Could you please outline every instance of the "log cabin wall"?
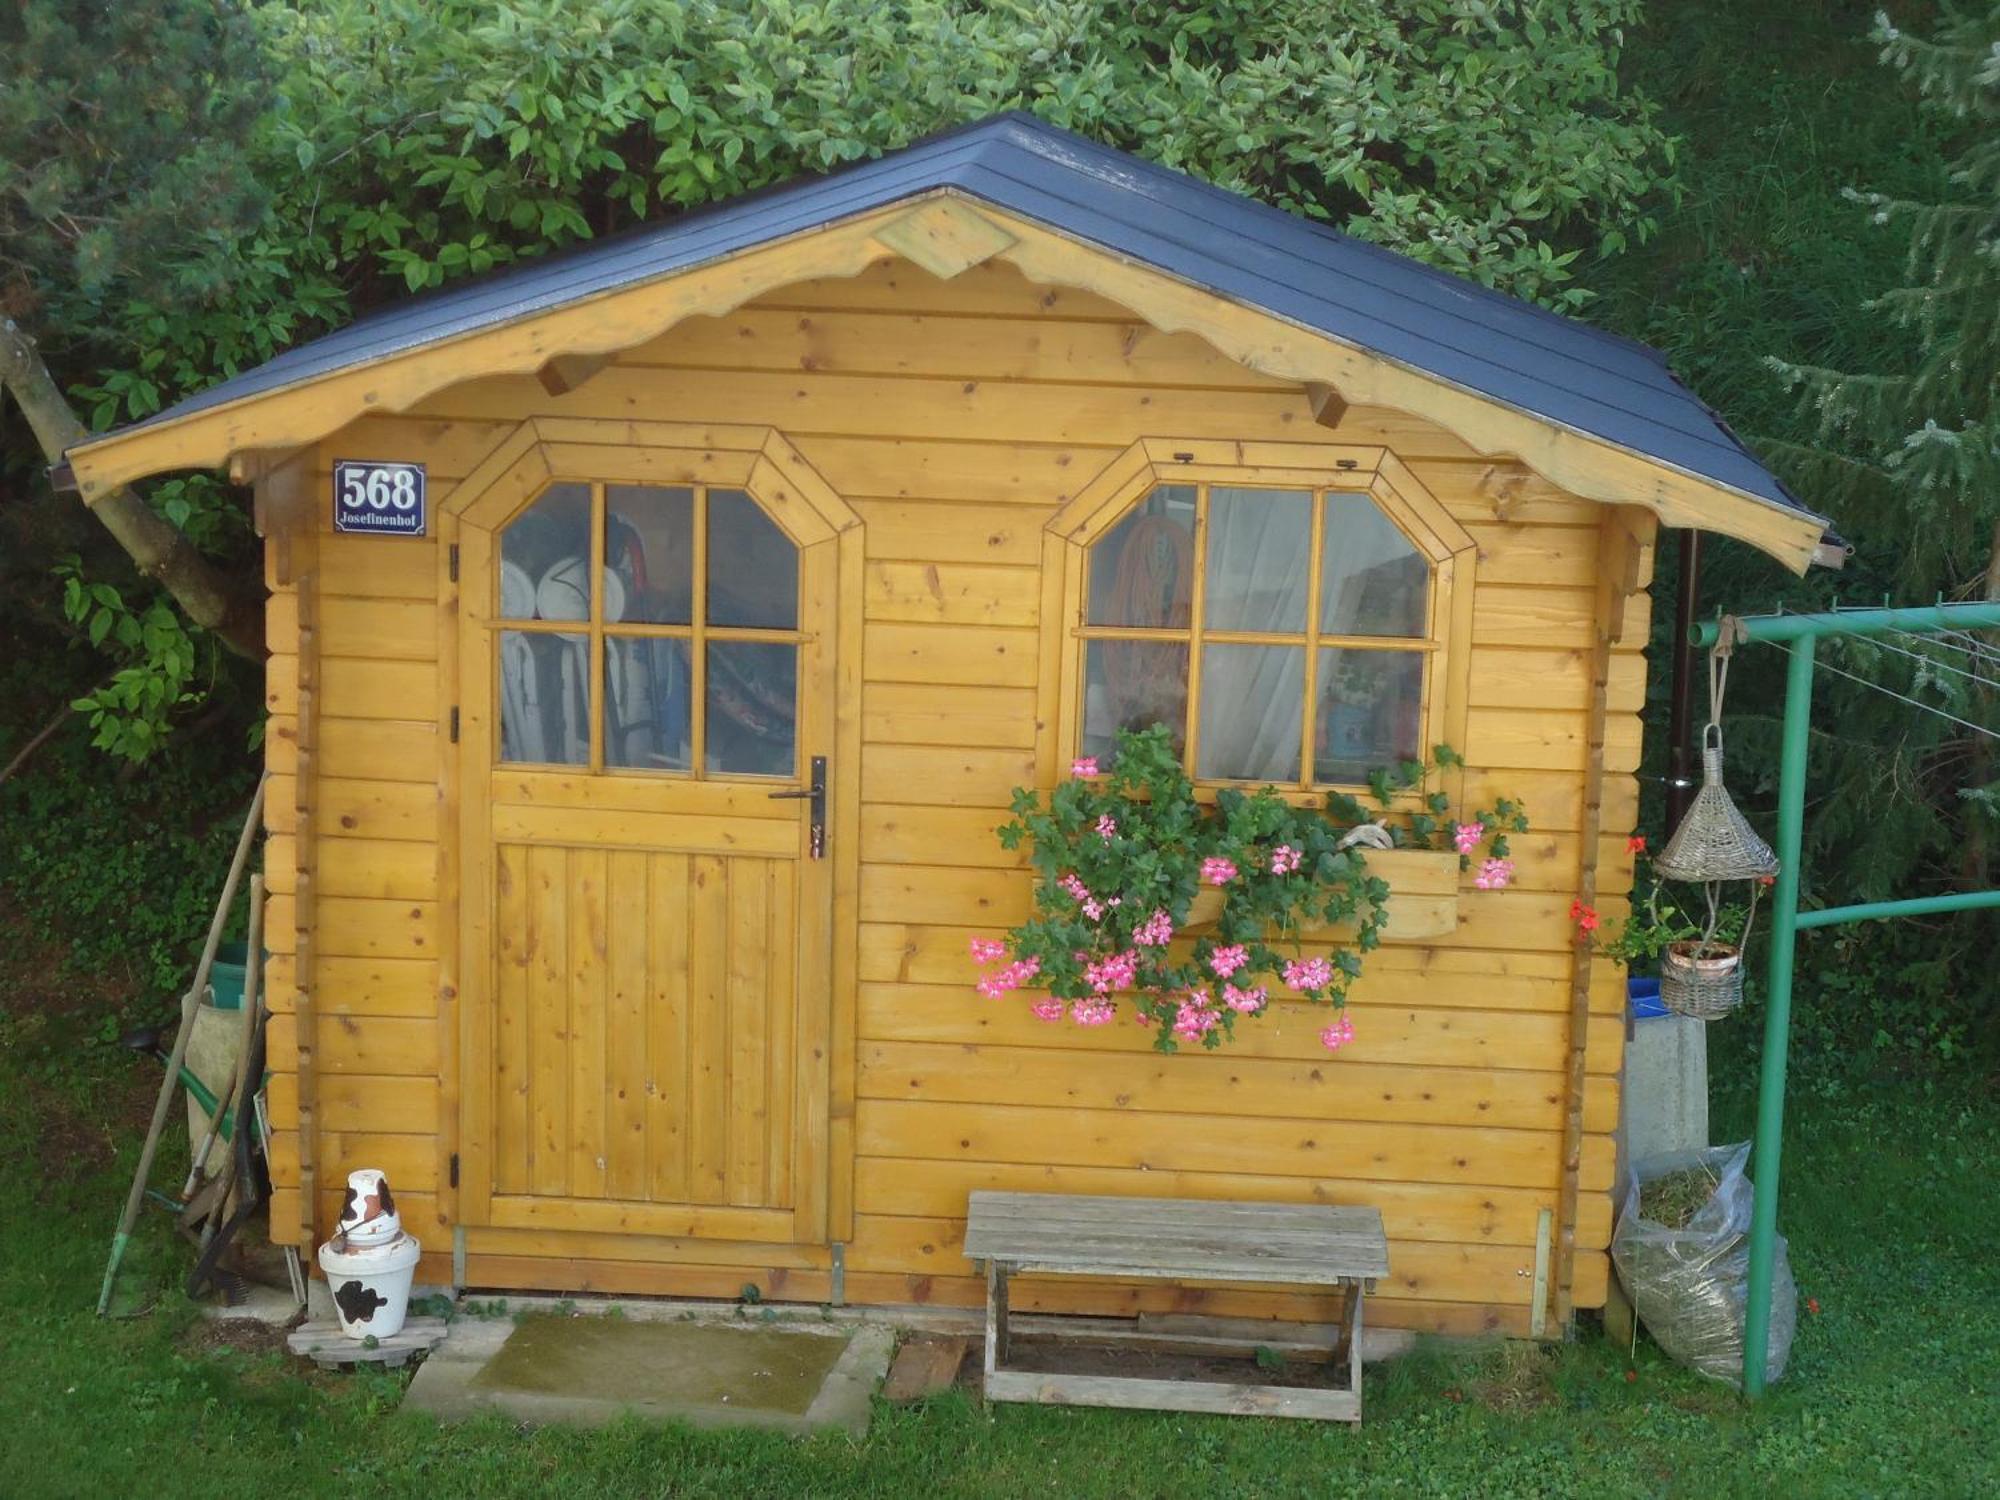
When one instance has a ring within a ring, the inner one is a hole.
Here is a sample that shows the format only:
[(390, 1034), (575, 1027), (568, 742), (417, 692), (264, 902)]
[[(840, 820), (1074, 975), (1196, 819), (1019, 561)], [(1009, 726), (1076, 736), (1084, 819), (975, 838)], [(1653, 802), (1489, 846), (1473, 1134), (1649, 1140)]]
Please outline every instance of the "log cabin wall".
[[(1539, 1212), (1573, 1206), (1566, 1290), (1575, 1307), (1601, 1306), (1606, 1291), (1624, 987), (1619, 969), (1578, 956), (1568, 910), (1592, 861), (1600, 908), (1615, 921), (1630, 883), (1652, 516), (1609, 528), (1606, 511), (1412, 416), (1355, 406), (1329, 431), (1305, 395), (1087, 293), (1042, 287), (995, 263), (941, 282), (904, 261), (883, 261), (856, 278), (786, 286), (720, 318), (693, 318), (558, 396), (526, 376), (456, 385), (402, 415), (362, 418), (317, 446), (309, 573), (286, 572), (271, 541), (269, 793), (276, 1228), (324, 1237), (349, 1168), (385, 1168), (407, 1225), (426, 1245), (422, 1279), (449, 1280), (456, 1134), (454, 977), (440, 971), (455, 895), (443, 738), (451, 704), (447, 576), (436, 540), (332, 535), (326, 502), (333, 459), (406, 459), (428, 464), (434, 504), (527, 417), (566, 416), (768, 425), (783, 434), (865, 522), (860, 762), (859, 842), (854, 982), (835, 995), (833, 1221), (849, 1302), (973, 1304), (983, 1292), (959, 1250), (965, 1194), (978, 1187), (1374, 1203), (1384, 1211), (1394, 1272), (1369, 1310), (1389, 1325), (1527, 1333)], [(1043, 523), (1107, 463), (1142, 436), (1386, 445), (1478, 542), (1466, 727), (1467, 801), (1517, 795), (1533, 816), (1510, 891), (1465, 891), (1454, 935), (1378, 950), (1352, 996), (1358, 1040), (1336, 1057), (1319, 1047), (1317, 1012), (1279, 1005), (1220, 1052), (1159, 1056), (1135, 1027), (1054, 1027), (974, 995), (966, 944), (1027, 914), (1030, 881), (992, 836), (1015, 786), (1047, 781), (1066, 752), (1042, 721)], [(465, 1270), (470, 1286), (732, 1296), (752, 1280), (771, 1298), (823, 1302), (834, 1294), (829, 1249), (469, 1226)], [(1313, 1301), (1235, 1289), (1075, 1286), (1025, 1279), (1017, 1307), (1309, 1315)], [(309, 933), (313, 1202), (301, 1203), (294, 925)], [(309, 763), (300, 762), (300, 585), (317, 645)]]

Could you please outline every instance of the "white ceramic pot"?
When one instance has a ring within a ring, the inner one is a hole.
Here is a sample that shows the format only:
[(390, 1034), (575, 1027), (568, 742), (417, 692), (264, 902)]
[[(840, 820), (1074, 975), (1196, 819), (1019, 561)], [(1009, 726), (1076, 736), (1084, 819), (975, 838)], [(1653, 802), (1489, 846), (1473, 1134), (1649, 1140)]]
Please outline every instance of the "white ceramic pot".
[(402, 1235), (402, 1227), (385, 1174), (376, 1169), (361, 1169), (349, 1174), (347, 1192), (336, 1228), (335, 1242), (346, 1252), (390, 1244)]
[(342, 1249), (339, 1236), (320, 1246), (319, 1263), (327, 1277), (343, 1334), (357, 1340), (368, 1338), (386, 1339), (400, 1332), (406, 1320), (410, 1290), (421, 1253), (420, 1243), (413, 1237), (403, 1233), (386, 1245)]

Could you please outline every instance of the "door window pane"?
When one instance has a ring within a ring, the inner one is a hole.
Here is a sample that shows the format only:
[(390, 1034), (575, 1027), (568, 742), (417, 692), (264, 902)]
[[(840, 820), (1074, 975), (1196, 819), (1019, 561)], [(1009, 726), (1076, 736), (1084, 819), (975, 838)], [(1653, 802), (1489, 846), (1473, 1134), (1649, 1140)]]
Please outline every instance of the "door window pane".
[(1310, 494), (1302, 491), (1280, 491), (1214, 486), (1210, 490), (1204, 605), (1205, 630), (1298, 633), (1305, 632), (1310, 569)]
[(1141, 730), (1163, 722), (1171, 728), (1176, 749), (1184, 746), (1187, 700), (1188, 647), (1182, 642), (1099, 640), (1086, 642), (1082, 754), (1104, 757), (1107, 765), (1118, 729)]
[(1299, 773), (1304, 686), (1304, 647), (1208, 644), (1203, 647), (1197, 776), (1206, 779), (1297, 782)]
[(1421, 637), (1425, 634), (1430, 570), (1429, 562), (1366, 494), (1333, 493), (1326, 496), (1322, 543), (1321, 630), (1325, 634)]
[(1091, 547), (1085, 616), (1088, 624), (1143, 628), (1186, 628), (1190, 623), (1196, 490), (1193, 486), (1160, 486)]
[(583, 634), (506, 631), (500, 632), (499, 693), (502, 761), (583, 766), (589, 762), (589, 637)]
[(685, 771), (691, 768), (692, 688), (691, 648), (688, 640), (675, 638), (633, 638), (610, 636), (605, 641), (604, 728), (604, 762), (607, 766), (668, 771)]
[(505, 618), (588, 619), (587, 571), (590, 552), (591, 494), (588, 484), (559, 484), (550, 487), (501, 533), (501, 614)]
[(783, 629), (797, 628), (798, 549), (750, 496), (741, 490), (714, 490), (708, 494), (707, 577), (707, 622), (714, 626)]
[(606, 620), (685, 625), (691, 622), (694, 494), (687, 488), (612, 485), (606, 488), (605, 568), (623, 584), (623, 609), (615, 614), (607, 607)]
[(788, 776), (796, 774), (797, 646), (791, 643), (713, 641), (708, 644), (705, 733), (705, 769), (710, 773)]
[(1421, 740), (1421, 701), (1425, 653), (1335, 647), (1322, 649), (1317, 671), (1317, 704), (1314, 727), (1315, 779), (1324, 782), (1358, 782), (1374, 769), (1417, 757)]

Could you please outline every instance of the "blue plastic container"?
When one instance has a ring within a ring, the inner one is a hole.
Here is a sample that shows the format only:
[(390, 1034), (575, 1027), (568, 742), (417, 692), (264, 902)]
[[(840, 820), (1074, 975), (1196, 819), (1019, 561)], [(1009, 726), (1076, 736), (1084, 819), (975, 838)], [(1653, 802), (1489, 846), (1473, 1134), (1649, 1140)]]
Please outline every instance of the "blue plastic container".
[(1632, 1020), (1667, 1017), (1670, 1013), (1660, 997), (1660, 980), (1654, 976), (1630, 976), (1628, 980), (1628, 1007)]

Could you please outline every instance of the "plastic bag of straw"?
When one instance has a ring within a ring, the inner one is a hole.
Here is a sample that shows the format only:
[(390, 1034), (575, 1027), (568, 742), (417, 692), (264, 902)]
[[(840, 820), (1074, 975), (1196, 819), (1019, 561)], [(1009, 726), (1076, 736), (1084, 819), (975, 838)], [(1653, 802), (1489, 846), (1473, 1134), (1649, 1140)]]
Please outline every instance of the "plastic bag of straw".
[[(1741, 1388), (1748, 1287), (1749, 1236), (1754, 1191), (1746, 1170), (1751, 1148), (1748, 1142), (1699, 1152), (1677, 1153), (1636, 1163), (1612, 1244), (1613, 1262), (1644, 1326), (1668, 1356), (1703, 1375)], [(1783, 1237), (1776, 1243), (1766, 1377), (1772, 1383), (1782, 1377), (1795, 1329), (1797, 1296)]]

